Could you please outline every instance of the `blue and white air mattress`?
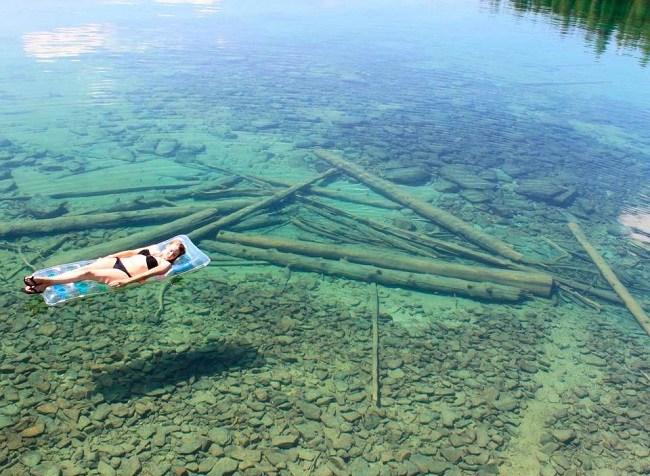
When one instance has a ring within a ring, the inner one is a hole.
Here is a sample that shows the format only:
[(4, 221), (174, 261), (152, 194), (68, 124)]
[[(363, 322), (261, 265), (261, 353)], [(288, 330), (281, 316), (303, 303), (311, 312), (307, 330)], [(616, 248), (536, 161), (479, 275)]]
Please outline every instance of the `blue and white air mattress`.
[[(210, 258), (197, 248), (186, 235), (180, 235), (155, 245), (160, 251), (170, 242), (174, 240), (181, 240), (185, 246), (187, 252), (175, 260), (170, 270), (165, 274), (148, 278), (147, 282), (163, 279), (199, 269), (209, 264)], [(48, 287), (42, 294), (45, 301), (50, 306), (70, 300), (87, 296), (93, 294), (103, 293), (113, 289), (109, 286), (95, 281), (86, 280), (74, 283), (59, 284)], [(33, 276), (40, 277), (52, 277), (90, 264), (95, 260), (85, 260), (56, 266), (36, 271)]]

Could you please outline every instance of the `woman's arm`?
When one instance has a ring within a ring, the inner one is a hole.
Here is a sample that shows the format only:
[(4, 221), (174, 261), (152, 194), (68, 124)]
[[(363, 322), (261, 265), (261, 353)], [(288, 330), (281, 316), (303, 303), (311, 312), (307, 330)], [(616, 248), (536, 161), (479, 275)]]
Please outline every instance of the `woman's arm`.
[(149, 249), (149, 247), (143, 247), (145, 248), (140, 248), (136, 249), (128, 250), (123, 251), (108, 255), (105, 257), (118, 258), (127, 258), (138, 254), (141, 250), (145, 249)]
[(133, 282), (146, 280), (148, 277), (164, 274), (171, 269), (171, 263), (164, 261), (164, 263), (144, 272), (133, 276), (129, 278), (113, 282), (108, 285), (116, 287), (124, 286)]

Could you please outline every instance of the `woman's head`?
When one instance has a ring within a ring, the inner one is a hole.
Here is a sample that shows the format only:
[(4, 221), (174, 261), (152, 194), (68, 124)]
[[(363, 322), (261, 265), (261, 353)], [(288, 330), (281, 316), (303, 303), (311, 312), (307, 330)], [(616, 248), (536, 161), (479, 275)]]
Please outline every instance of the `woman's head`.
[(168, 243), (165, 247), (162, 252), (163, 258), (171, 263), (172, 263), (179, 257), (186, 253), (186, 248), (181, 240), (176, 239)]

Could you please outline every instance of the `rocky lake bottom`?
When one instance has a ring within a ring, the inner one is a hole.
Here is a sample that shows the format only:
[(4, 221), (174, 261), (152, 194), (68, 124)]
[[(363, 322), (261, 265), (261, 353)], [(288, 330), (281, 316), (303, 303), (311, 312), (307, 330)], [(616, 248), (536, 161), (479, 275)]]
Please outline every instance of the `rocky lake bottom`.
[(570, 303), (535, 300), (523, 305), (491, 304), (380, 287), (379, 339), (380, 407), (371, 402), (371, 324), (373, 288), (369, 285), (270, 267), (210, 267), (164, 289), (164, 309), (157, 311), (162, 285), (151, 285), (48, 309), (38, 300), (5, 298), (0, 357), (0, 475), (30, 475), (300, 474), (413, 474), (591, 474), (595, 475), (642, 474), (650, 471), (648, 391), (648, 347), (635, 322), (621, 308), (598, 314)]

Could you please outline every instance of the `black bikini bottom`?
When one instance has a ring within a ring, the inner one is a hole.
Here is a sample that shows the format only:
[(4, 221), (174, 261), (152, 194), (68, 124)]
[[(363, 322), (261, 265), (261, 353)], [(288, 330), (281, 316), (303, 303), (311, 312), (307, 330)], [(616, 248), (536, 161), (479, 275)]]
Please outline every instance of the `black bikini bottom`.
[(132, 277), (130, 273), (127, 271), (122, 262), (120, 258), (116, 258), (116, 261), (113, 267), (115, 269), (117, 269), (124, 272), (128, 277)]

